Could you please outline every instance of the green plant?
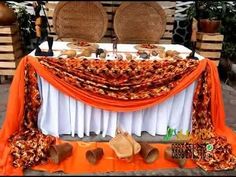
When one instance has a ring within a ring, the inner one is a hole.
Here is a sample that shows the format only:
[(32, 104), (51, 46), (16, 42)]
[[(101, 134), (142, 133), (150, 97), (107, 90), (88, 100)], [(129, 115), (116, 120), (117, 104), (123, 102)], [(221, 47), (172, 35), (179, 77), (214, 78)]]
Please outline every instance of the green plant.
[(175, 134), (176, 136), (176, 129), (173, 129), (168, 126), (167, 129), (167, 133), (164, 137), (163, 139), (166, 141), (171, 140), (171, 139)]
[(226, 2), (224, 1), (195, 1), (195, 3), (190, 6), (187, 10), (187, 15), (190, 20), (193, 18), (200, 19), (220, 20), (221, 20), (223, 16), (224, 18)]
[(223, 46), (222, 57), (227, 58), (236, 63), (236, 30), (235, 32), (236, 26), (236, 3), (235, 1), (231, 3), (226, 3), (226, 5), (225, 9), (226, 13), (224, 14), (224, 18), (222, 18), (222, 24), (221, 33), (224, 34), (224, 41)]

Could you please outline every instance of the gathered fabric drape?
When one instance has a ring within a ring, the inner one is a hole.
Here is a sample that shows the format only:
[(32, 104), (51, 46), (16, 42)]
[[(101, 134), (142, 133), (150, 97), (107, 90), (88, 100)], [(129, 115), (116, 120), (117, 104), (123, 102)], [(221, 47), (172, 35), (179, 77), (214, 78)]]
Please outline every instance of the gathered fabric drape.
[[(63, 143), (60, 139), (50, 136), (43, 135), (37, 128), (37, 119), (40, 102), (39, 92), (37, 86), (37, 74), (46, 80), (60, 91), (73, 98), (81, 101), (93, 107), (112, 111), (123, 112), (135, 111), (153, 106), (164, 101), (170, 97), (180, 92), (191, 84), (196, 80), (198, 83), (194, 94), (192, 119), (192, 124), (193, 142), (202, 142), (206, 140), (213, 144), (215, 148), (205, 159), (197, 159), (197, 164), (205, 170), (216, 170), (231, 169), (235, 167), (236, 141), (236, 136), (234, 132), (225, 125), (225, 116), (220, 83), (216, 67), (210, 60), (205, 59), (197, 62), (189, 61), (184, 61), (183, 65), (187, 67), (185, 71), (181, 73), (181, 69), (178, 78), (171, 74), (172, 65), (177, 61), (171, 62), (159, 62), (166, 67), (171, 66), (165, 73), (171, 75), (164, 75), (171, 80), (162, 80), (162, 84), (158, 82), (158, 78), (152, 78), (154, 82), (150, 82), (150, 80), (142, 80), (145, 85), (135, 82), (129, 82), (125, 79), (121, 78), (121, 84), (115, 82), (116, 86), (122, 85), (120, 92), (113, 91), (118, 87), (113, 88), (114, 84), (108, 89), (103, 87), (110, 83), (95, 82), (96, 85), (83, 79), (85, 75), (75, 75), (67, 70), (59, 69), (59, 65), (62, 61), (59, 62), (45, 58), (38, 60), (32, 57), (27, 56), (21, 60), (18, 67), (10, 89), (8, 104), (5, 120), (0, 133), (0, 174), (11, 175), (23, 175), (23, 168), (33, 167), (35, 169), (53, 172), (60, 170), (69, 173), (119, 171), (142, 170), (176, 167), (173, 163), (164, 160), (163, 155), (164, 148), (169, 145), (154, 144), (160, 151), (160, 158), (154, 164), (145, 164), (139, 156), (135, 157), (137, 159), (129, 164), (116, 158), (114, 152), (108, 147), (108, 143), (99, 143), (69, 142), (74, 146), (72, 156), (67, 159), (58, 165), (55, 165), (47, 161), (47, 151), (49, 146), (54, 143)], [(95, 166), (89, 165), (84, 156), (86, 150), (95, 147), (103, 147), (105, 152), (103, 160), (99, 165)], [(70, 62), (78, 64), (74, 59), (66, 61), (63, 69), (69, 69)], [(188, 160), (186, 167), (196, 167), (192, 160)], [(123, 95), (121, 89), (128, 90), (132, 88), (128, 95)], [(23, 150), (23, 154), (18, 154), (18, 150)], [(40, 149), (36, 154), (31, 152)], [(131, 84), (127, 86), (124, 80)], [(183, 68), (180, 65), (176, 68)], [(18, 156), (26, 158), (18, 158)], [(150, 77), (150, 74), (145, 77)]]
[[(129, 71), (127, 75), (128, 79), (121, 77), (121, 81), (117, 83), (110, 73), (107, 74), (102, 75), (105, 71), (110, 71), (110, 67), (108, 64), (113, 62), (103, 63), (101, 60), (97, 67), (100, 68), (102, 64), (103, 68), (98, 71), (102, 73), (99, 78), (104, 78), (104, 75), (106, 75), (106, 79), (112, 78), (110, 82), (113, 83), (109, 89), (103, 89), (102, 86), (106, 85), (100, 81), (98, 86), (93, 87), (86, 83), (98, 79), (95, 77), (98, 73), (90, 74), (84, 79), (83, 75), (83, 79), (88, 82), (80, 83), (80, 76), (79, 72), (73, 71), (72, 68), (80, 69), (79, 67), (84, 63), (92, 66), (96, 64), (97, 60), (95, 60), (95, 64), (89, 60), (87, 61), (75, 59), (62, 61), (62, 60), (53, 59), (48, 62), (46, 58), (41, 58), (40, 62), (34, 62), (32, 63), (38, 74), (48, 81), (52, 85), (68, 95), (87, 104), (97, 108), (119, 112), (125, 112), (134, 111), (150, 107), (163, 101), (167, 98), (174, 95), (191, 84), (199, 75), (204, 69), (206, 62), (189, 61), (181, 60), (161, 62), (153, 62), (152, 65), (147, 61), (143, 62), (139, 61), (142, 69), (146, 74), (143, 80), (134, 77), (136, 72), (139, 73), (139, 71), (134, 70), (134, 74), (130, 69), (130, 67), (136, 67), (131, 64), (127, 66), (127, 64), (123, 64), (124, 60), (116, 66)], [(115, 86), (119, 87), (114, 90), (110, 89)], [(150, 69), (153, 65), (159, 68), (158, 71), (155, 67)], [(143, 77), (143, 73), (138, 74), (138, 76)], [(163, 79), (158, 79), (162, 77), (157, 74), (162, 74)], [(135, 82), (143, 81), (145, 84)], [(125, 72), (118, 73), (122, 76)], [(87, 66), (81, 70), (87, 70)], [(88, 76), (94, 79), (90, 81)], [(178, 71), (179, 77), (175, 76)], [(170, 69), (165, 66), (170, 65)], [(152, 83), (152, 79), (157, 82)], [(127, 83), (132, 86), (127, 87)], [(128, 83), (132, 81), (134, 82), (132, 84)], [(198, 69), (196, 70), (197, 65), (199, 65)], [(48, 70), (44, 70), (46, 66)], [(171, 69), (175, 67), (179, 69)], [(166, 72), (162, 72), (164, 68)], [(150, 71), (154, 71), (153, 75)], [(148, 85), (152, 85), (150, 89)], [(169, 82), (171, 84), (164, 84)], [(170, 77), (172, 80), (168, 80)], [(116, 89), (120, 89), (117, 92)], [(120, 88), (119, 86), (123, 84)]]

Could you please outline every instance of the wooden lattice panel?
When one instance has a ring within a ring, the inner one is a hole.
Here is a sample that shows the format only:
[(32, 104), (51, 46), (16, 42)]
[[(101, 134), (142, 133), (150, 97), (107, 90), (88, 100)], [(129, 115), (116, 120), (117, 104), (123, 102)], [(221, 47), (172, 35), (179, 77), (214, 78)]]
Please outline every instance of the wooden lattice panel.
[(19, 33), (19, 28), (17, 24), (15, 24), (11, 26), (0, 26), (0, 75), (14, 75), (17, 65), (18, 64), (23, 53), (22, 52), (21, 41)]
[[(157, 3), (159, 3), (164, 10), (166, 14), (166, 27), (165, 32), (160, 41), (160, 43), (165, 44), (170, 44), (172, 41), (175, 13), (175, 11), (176, 1), (157, 1)], [(112, 39), (115, 35), (113, 27), (113, 17), (117, 8), (119, 7), (122, 2), (123, 1), (101, 1), (102, 4), (108, 16), (108, 27), (106, 32), (104, 36), (100, 42), (112, 42)], [(53, 28), (53, 18), (54, 10), (58, 2), (48, 1), (45, 6), (46, 6), (46, 13), (48, 17), (49, 24), (51, 28), (51, 32), (49, 34), (55, 38), (53, 39), (57, 39), (57, 36), (54, 29)]]

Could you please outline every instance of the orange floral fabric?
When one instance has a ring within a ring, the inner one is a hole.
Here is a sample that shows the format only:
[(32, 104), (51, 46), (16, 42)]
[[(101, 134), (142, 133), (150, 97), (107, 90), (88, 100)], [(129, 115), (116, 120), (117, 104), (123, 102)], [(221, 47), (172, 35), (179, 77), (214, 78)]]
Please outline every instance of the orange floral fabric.
[(26, 64), (25, 69), (25, 73), (24, 78), (25, 82), (24, 93), (25, 91), (24, 98), (25, 99), (24, 106), (24, 117), (21, 123), (20, 130), (12, 135), (9, 139), (9, 143), (11, 151), (10, 152), (13, 158), (13, 166), (17, 168), (18, 167), (28, 168), (37, 164), (43, 163), (41, 161), (46, 161), (49, 155), (48, 151), (50, 146), (55, 142), (55, 138), (51, 136), (47, 136), (42, 134), (38, 129), (37, 123), (38, 113), (41, 105), (41, 101), (37, 81), (37, 75), (34, 69), (30, 64)]
[(198, 62), (198, 67), (194, 70), (192, 70), (191, 74), (182, 77), (181, 81), (177, 85), (167, 92), (156, 97), (151, 97), (148, 99), (137, 99), (133, 100), (117, 99), (113, 98), (113, 99), (109, 96), (98, 94), (88, 91), (83, 88), (77, 87), (73, 85), (69, 82), (65, 82), (62, 78), (58, 77), (57, 74), (54, 74), (46, 68), (41, 63), (36, 61), (29, 56), (29, 61), (33, 66), (38, 74), (42, 77), (46, 79), (50, 84), (57, 88), (62, 92), (73, 98), (81, 101), (87, 104), (97, 108), (109, 110), (109, 111), (124, 112), (134, 111), (150, 107), (155, 105), (163, 101), (167, 98), (174, 95), (190, 85), (191, 83), (199, 77), (199, 75), (204, 69), (207, 63), (206, 61)]
[[(208, 65), (205, 70), (202, 74), (198, 80), (197, 86), (195, 90), (193, 101), (192, 124), (192, 136), (191, 142), (196, 145), (194, 150), (195, 158), (196, 163), (202, 168), (207, 171), (227, 170), (236, 168), (236, 157), (232, 153), (232, 145), (228, 143), (226, 137), (217, 135), (215, 129), (214, 125), (212, 121), (211, 102), (211, 95), (212, 85), (210, 68)], [(200, 153), (198, 151), (201, 147), (205, 148), (204, 152)], [(208, 151), (206, 147), (210, 145), (214, 148)]]
[(39, 62), (60, 79), (78, 88), (97, 94), (108, 97), (125, 100), (146, 99), (160, 96), (167, 93), (177, 85), (185, 76), (190, 74), (198, 65), (199, 61), (193, 60), (165, 60), (161, 61), (153, 60), (154, 61), (144, 60), (137, 61), (133, 60), (129, 61), (125, 60), (101, 60), (97, 59), (93, 60), (83, 59), (50, 59), (45, 57), (39, 59)]

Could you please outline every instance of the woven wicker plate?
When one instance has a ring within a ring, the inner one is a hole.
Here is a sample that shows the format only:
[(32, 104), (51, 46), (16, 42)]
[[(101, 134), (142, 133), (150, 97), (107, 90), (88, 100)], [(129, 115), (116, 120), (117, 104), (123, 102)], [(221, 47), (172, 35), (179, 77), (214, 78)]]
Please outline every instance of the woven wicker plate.
[(107, 29), (108, 22), (108, 18), (106, 12), (100, 2), (92, 1), (68, 1), (66, 2), (59, 2), (56, 7), (54, 11), (53, 18), (53, 24), (55, 31), (59, 38), (71, 38), (83, 40), (90, 42), (98, 42), (104, 35)]
[(67, 48), (68, 47), (72, 49), (83, 49), (92, 48), (96, 49), (100, 46), (98, 44), (94, 43), (88, 43), (88, 46), (81, 46), (76, 42), (71, 42), (67, 44)]
[[(138, 45), (133, 46), (138, 50), (145, 50), (143, 51), (149, 50), (150, 51), (155, 50), (159, 51), (157, 50), (165, 50), (165, 47), (159, 46), (155, 44), (136, 44)], [(147, 47), (150, 46), (153, 48), (151, 48)], [(149, 45), (147, 46), (145, 45)]]
[(140, 43), (158, 43), (165, 31), (166, 25), (166, 16), (165, 12), (159, 4), (155, 2), (123, 2), (116, 11), (114, 19), (114, 29), (117, 36), (121, 42)]

